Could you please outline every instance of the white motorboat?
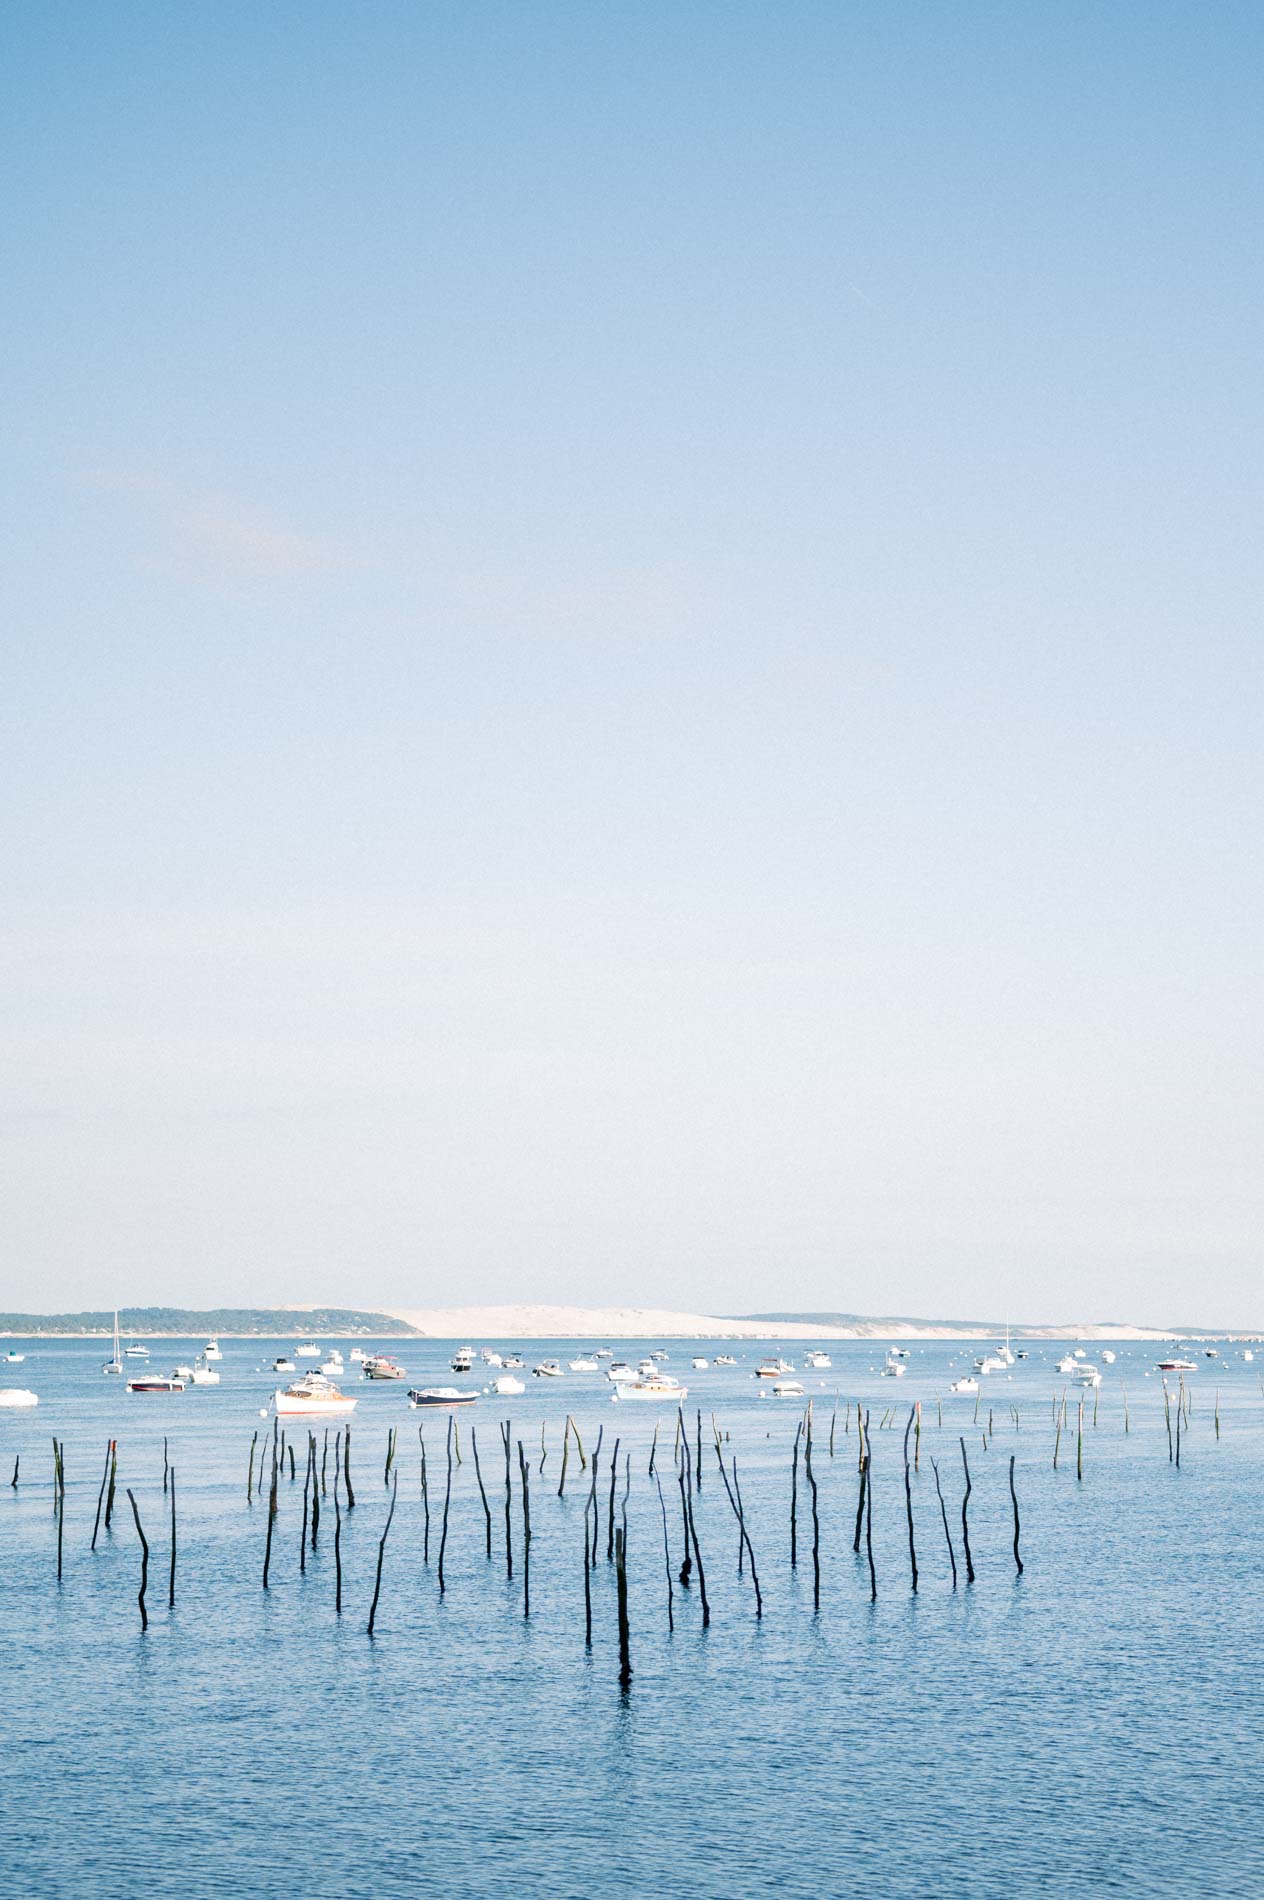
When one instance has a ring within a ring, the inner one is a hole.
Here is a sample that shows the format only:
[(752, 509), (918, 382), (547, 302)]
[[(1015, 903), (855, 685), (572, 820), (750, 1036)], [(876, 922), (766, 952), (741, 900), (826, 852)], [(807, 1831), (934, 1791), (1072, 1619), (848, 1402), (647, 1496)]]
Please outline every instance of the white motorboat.
[(736, 1366), (736, 1360), (734, 1356), (726, 1354), (716, 1355), (713, 1362), (715, 1366)]
[(708, 1369), (709, 1363), (705, 1357), (696, 1356), (692, 1358), (691, 1364), (693, 1369), (698, 1370)]
[(1205, 1348), (1205, 1357), (1213, 1359), (1219, 1357), (1218, 1349), (1212, 1348)]
[(759, 1378), (782, 1379), (793, 1373), (795, 1369), (789, 1362), (779, 1356), (762, 1360), (757, 1368), (755, 1376)]
[(219, 1384), (221, 1377), (220, 1372), (212, 1366), (206, 1363), (206, 1358), (204, 1354), (199, 1356), (190, 1374), (192, 1384), (196, 1386), (210, 1386)]
[(283, 1391), (279, 1390), (274, 1394), (276, 1410), (279, 1416), (304, 1415), (347, 1416), (354, 1410), (358, 1402), (355, 1398), (347, 1398), (338, 1387), (316, 1371), (302, 1376)]
[(150, 1356), (148, 1348), (138, 1341), (133, 1340), (123, 1351), (123, 1358), (147, 1360)]
[(5, 1363), (20, 1363), (24, 1362), (25, 1354), (16, 1350), (11, 1348), (4, 1353), (3, 1358)]
[(29, 1389), (17, 1388), (0, 1388), (0, 1407), (17, 1409), (38, 1406), (38, 1395)]
[(181, 1363), (176, 1365), (173, 1369), (172, 1377), (189, 1382), (192, 1380), (193, 1368), (186, 1364)]
[(1254, 1352), (1248, 1349), (1244, 1349), (1242, 1355), (1244, 1362), (1253, 1362), (1254, 1358)]
[(510, 1374), (501, 1374), (492, 1383), (492, 1389), (498, 1396), (514, 1396), (522, 1394), (526, 1390), (524, 1382)]
[(812, 1370), (826, 1370), (832, 1368), (832, 1361), (830, 1355), (822, 1351), (810, 1351), (805, 1353), (804, 1360), (805, 1368)]
[(1010, 1362), (1001, 1356), (1000, 1352), (987, 1354), (980, 1358), (975, 1360), (974, 1365), (976, 1372), (985, 1375), (995, 1372), (1005, 1371)]
[(893, 1346), (888, 1349), (887, 1357), (904, 1360), (908, 1359), (909, 1355), (908, 1350)]
[(389, 1355), (377, 1355), (363, 1360), (362, 1371), (364, 1378), (376, 1382), (399, 1381), (405, 1377), (405, 1369)]
[(304, 1359), (319, 1359), (321, 1355), (321, 1348), (315, 1341), (309, 1340), (299, 1344), (295, 1350), (294, 1357)]
[(321, 1363), (320, 1370), (324, 1376), (336, 1379), (345, 1375), (345, 1367), (340, 1353), (335, 1350), (328, 1355)]
[(651, 1352), (649, 1356), (653, 1361), (661, 1363), (667, 1361), (669, 1355), (664, 1349), (659, 1349)]
[(481, 1354), (484, 1361), (489, 1367), (498, 1368), (502, 1365), (502, 1357), (499, 1353), (489, 1349), (484, 1349)]
[(581, 1357), (568, 1362), (571, 1372), (597, 1372), (599, 1368), (597, 1361), (593, 1358)]
[(111, 1359), (102, 1366), (103, 1374), (120, 1375), (123, 1371), (117, 1309), (114, 1314), (113, 1335), (113, 1347)]
[(604, 1348), (600, 1348), (595, 1351), (593, 1356), (599, 1359), (609, 1359), (613, 1357), (612, 1349)]
[(562, 1377), (562, 1370), (558, 1361), (549, 1359), (542, 1362), (533, 1367), (533, 1375), (539, 1378)]
[(410, 1407), (441, 1407), (449, 1408), (476, 1403), (478, 1392), (450, 1387), (411, 1389), (408, 1395)]
[(351, 1348), (348, 1356), (350, 1362), (357, 1363), (362, 1363), (365, 1359), (367, 1355), (362, 1348), (356, 1346)]
[(206, 1343), (199, 1358), (206, 1362), (216, 1362), (222, 1360), (223, 1355), (217, 1338), (210, 1338)]
[(468, 1373), (473, 1369), (474, 1353), (473, 1347), (465, 1346), (455, 1351), (450, 1362), (452, 1370), (459, 1373)]
[(966, 1375), (951, 1383), (950, 1392), (961, 1394), (978, 1393), (980, 1389), (978, 1380), (972, 1376)]
[(184, 1393), (187, 1382), (173, 1373), (167, 1376), (155, 1374), (139, 1374), (133, 1379), (127, 1382), (126, 1391), (130, 1393), (155, 1394)]
[(1073, 1373), (1076, 1369), (1078, 1362), (1074, 1355), (1069, 1354), (1063, 1356), (1057, 1363), (1056, 1368), (1057, 1372), (1063, 1375)]
[(293, 1373), (297, 1368), (293, 1360), (283, 1355), (274, 1359), (272, 1371), (283, 1373)]
[(683, 1385), (671, 1374), (655, 1370), (652, 1374), (616, 1383), (615, 1398), (620, 1402), (628, 1400), (652, 1402), (664, 1401), (681, 1404), (688, 1395), (688, 1388)]
[(630, 1383), (636, 1379), (637, 1374), (632, 1367), (621, 1361), (613, 1361), (606, 1371), (606, 1376), (609, 1381), (616, 1384)]
[(1102, 1384), (1102, 1376), (1100, 1370), (1090, 1362), (1084, 1361), (1078, 1365), (1072, 1377), (1072, 1383), (1096, 1388)]
[(504, 1369), (511, 1370), (521, 1369), (524, 1363), (521, 1355), (514, 1354), (504, 1355), (501, 1362)]
[(1157, 1369), (1163, 1372), (1191, 1372), (1197, 1369), (1196, 1362), (1178, 1358), (1172, 1358), (1157, 1363)]
[(900, 1360), (888, 1359), (881, 1369), (881, 1377), (904, 1377), (908, 1368)]
[(796, 1379), (781, 1379), (774, 1382), (772, 1390), (775, 1397), (781, 1398), (788, 1397), (800, 1397), (805, 1396), (805, 1389), (802, 1383)]
[(1107, 1349), (1103, 1349), (1101, 1356), (1102, 1360), (1108, 1364), (1114, 1364), (1116, 1361), (1116, 1355), (1114, 1351)]

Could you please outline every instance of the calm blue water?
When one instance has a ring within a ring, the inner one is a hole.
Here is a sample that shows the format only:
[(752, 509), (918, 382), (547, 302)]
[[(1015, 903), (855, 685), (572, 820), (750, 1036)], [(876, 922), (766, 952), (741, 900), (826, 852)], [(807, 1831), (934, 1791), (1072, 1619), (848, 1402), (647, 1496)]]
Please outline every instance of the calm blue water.
[[(765, 1598), (763, 1623), (737, 1570), (738, 1532), (707, 1443), (697, 1518), (713, 1618), (702, 1631), (697, 1589), (677, 1590), (669, 1636), (659, 1503), (646, 1466), (657, 1419), (671, 1475), (672, 1411), (611, 1403), (605, 1379), (571, 1374), (463, 1415), (442, 1600), (435, 1573), (444, 1473), (444, 1416), (408, 1410), (405, 1387), (354, 1383), (353, 1470), (358, 1505), (344, 1524), (345, 1615), (335, 1618), (331, 1510), (304, 1577), (298, 1567), (302, 1483), (282, 1485), (270, 1592), (260, 1590), (267, 1504), (245, 1499), (248, 1442), (277, 1379), (264, 1369), (283, 1342), (225, 1340), (222, 1385), (169, 1398), (129, 1397), (99, 1373), (103, 1342), (37, 1342), (0, 1379), (39, 1391), (37, 1412), (0, 1412), (0, 1627), (5, 1659), (0, 1787), (8, 1891), (73, 1896), (412, 1896), (426, 1883), (450, 1896), (761, 1895), (1259, 1894), (1263, 1889), (1261, 1769), (1263, 1363), (1201, 1362), (1179, 1471), (1170, 1463), (1153, 1347), (1120, 1346), (1076, 1482), (1073, 1428), (1052, 1471), (1055, 1348), (1044, 1342), (975, 1401), (940, 1396), (977, 1349), (913, 1345), (905, 1379), (879, 1378), (880, 1349), (831, 1343), (832, 1372), (800, 1375), (815, 1402), (823, 1577), (821, 1614), (813, 1616), (808, 1496), (800, 1489), (800, 1567), (788, 1567), (790, 1451), (800, 1407), (764, 1396), (751, 1375), (761, 1349), (744, 1342), (736, 1369), (689, 1371), (692, 1346), (669, 1341), (670, 1363), (735, 1452)], [(633, 1456), (628, 1514), (633, 1685), (619, 1692), (613, 1570), (605, 1561), (606, 1458), (615, 1432)], [(583, 1496), (573, 1449), (565, 1499), (556, 1497), (565, 1411), (572, 1411), (589, 1452), (605, 1428), (593, 1651), (583, 1645)], [(523, 1619), (520, 1547), (511, 1583), (504, 1564), (502, 1416), (531, 1455), (532, 1617)], [(835, 1391), (870, 1406), (878, 1601), (851, 1546), (856, 1493), (855, 1425), (827, 1444)], [(147, 1634), (135, 1609), (140, 1549), (121, 1487), (112, 1531), (88, 1551), (105, 1445), (113, 1434), (154, 1550)], [(929, 1459), (939, 1460), (960, 1565), (961, 1432), (970, 1448), (975, 1585), (952, 1590)], [(913, 1490), (921, 1591), (910, 1593), (900, 1439), (909, 1403), (923, 1400), (922, 1462)], [(399, 1502), (386, 1554), (376, 1637), (364, 1632), (387, 1496), (382, 1474), (388, 1425), (399, 1425)], [(179, 1477), (177, 1608), (167, 1611), (162, 1434)], [(51, 1435), (66, 1441), (65, 1580), (56, 1585)], [(440, 1382), (450, 1345), (394, 1341), (412, 1381)], [(417, 1424), (426, 1431), (432, 1517), (431, 1565), (423, 1563)], [(1026, 1574), (1015, 1579), (1007, 1459), (1016, 1452)], [(468, 1439), (476, 1424), (495, 1526), (491, 1563)], [(194, 1342), (152, 1342), (155, 1369), (191, 1357)], [(526, 1359), (578, 1357), (575, 1341), (529, 1344)], [(679, 1493), (667, 1489), (673, 1572), (680, 1565)], [(623, 1342), (630, 1360), (654, 1342)]]

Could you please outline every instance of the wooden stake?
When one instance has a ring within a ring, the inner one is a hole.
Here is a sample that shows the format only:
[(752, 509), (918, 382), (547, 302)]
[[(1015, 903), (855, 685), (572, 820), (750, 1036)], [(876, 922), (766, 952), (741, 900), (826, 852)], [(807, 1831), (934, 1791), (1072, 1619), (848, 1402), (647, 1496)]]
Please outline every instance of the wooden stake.
[(439, 1588), (441, 1596), (445, 1593), (445, 1576), (444, 1561), (448, 1532), (453, 1465), (453, 1430), (454, 1420), (449, 1413), (447, 1424), (447, 1469), (444, 1504), (437, 1570)]
[(386, 1543), (393, 1519), (397, 1498), (398, 1479), (397, 1474), (392, 1486), (391, 1500), (378, 1548), (374, 1589), (367, 1626), (367, 1635), (373, 1637), (381, 1587), (384, 1553)]
[(960, 1442), (966, 1485), (962, 1503), (962, 1520), (963, 1542), (968, 1584), (975, 1580), (975, 1575), (969, 1541), (968, 1526), (968, 1505), (972, 1487), (964, 1438)]
[(918, 1572), (914, 1539), (914, 1525), (911, 1492), (911, 1484), (909, 1454), (909, 1439), (915, 1420), (915, 1408), (911, 1408), (904, 1436), (904, 1482), (908, 1539), (913, 1593), (917, 1594), (918, 1584)]
[(1017, 1574), (1021, 1577), (1024, 1568), (1019, 1551), (1020, 1525), (1019, 1512), (1015, 1484), (1015, 1458), (1012, 1453), (1009, 1462), (1009, 1480), (1013, 1514), (1013, 1551)]
[(485, 1517), (485, 1531), (486, 1557), (490, 1560), (492, 1553), (492, 1522), (490, 1508), (481, 1472), (475, 1427), (471, 1422), (471, 1445), (477, 1481)]
[(615, 1534), (615, 1566), (620, 1663), (619, 1680), (621, 1686), (625, 1691), (630, 1685), (633, 1671), (630, 1661), (630, 1648), (628, 1614), (628, 1599), (626, 1569), (626, 1528), (620, 1527)]
[(147, 1630), (148, 1622), (145, 1599), (148, 1579), (149, 1547), (144, 1533), (134, 1495), (130, 1488), (126, 1491), (131, 1505), (136, 1529), (142, 1546), (142, 1559), (141, 1576), (138, 1597), (142, 1631)]
[(942, 1522), (950, 1559), (953, 1589), (957, 1588), (957, 1568), (939, 1476), (937, 1462), (931, 1459), (935, 1480), (937, 1497), (940, 1505)]
[(522, 1441), (518, 1440), (518, 1452), (522, 1491), (523, 1537), (523, 1551), (524, 1617), (530, 1617), (530, 1555), (531, 1533), (529, 1498), (529, 1474)]
[(175, 1601), (175, 1584), (177, 1557), (176, 1486), (176, 1472), (172, 1466), (169, 1473), (170, 1487), (170, 1550), (168, 1606), (174, 1609)]

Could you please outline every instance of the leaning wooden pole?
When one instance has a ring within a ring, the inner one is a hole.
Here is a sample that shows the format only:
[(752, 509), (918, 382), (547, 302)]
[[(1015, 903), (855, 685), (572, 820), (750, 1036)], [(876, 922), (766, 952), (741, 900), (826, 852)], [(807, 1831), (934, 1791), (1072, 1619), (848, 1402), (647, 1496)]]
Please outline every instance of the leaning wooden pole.
[(957, 1588), (957, 1567), (939, 1475), (937, 1462), (932, 1458), (932, 1469), (934, 1474), (937, 1497), (940, 1505), (942, 1522), (950, 1560), (953, 1588)]
[(489, 1560), (492, 1555), (492, 1520), (490, 1508), (481, 1472), (477, 1443), (476, 1428), (471, 1423), (471, 1446), (477, 1481), (485, 1517), (485, 1554)]
[(518, 1453), (522, 1493), (523, 1539), (523, 1579), (524, 1597), (523, 1616), (530, 1617), (530, 1558), (531, 1530), (528, 1468), (522, 1440), (518, 1440)]
[(1013, 1553), (1018, 1575), (1022, 1576), (1024, 1568), (1019, 1549), (1020, 1531), (1020, 1521), (1015, 1482), (1015, 1458), (1012, 1454), (1009, 1461), (1009, 1483), (1013, 1515)]
[(904, 1436), (904, 1483), (908, 1540), (911, 1572), (911, 1585), (913, 1593), (917, 1593), (918, 1585), (918, 1571), (915, 1547), (909, 1452), (909, 1439), (915, 1420), (915, 1408), (911, 1408)]
[(398, 1478), (396, 1473), (392, 1488), (390, 1504), (379, 1543), (376, 1566), (375, 1585), (367, 1625), (367, 1635), (373, 1637), (382, 1579), (384, 1553), (395, 1510), (397, 1498)]
[(966, 1566), (967, 1582), (972, 1583), (975, 1577), (969, 1540), (968, 1523), (968, 1505), (972, 1487), (964, 1437), (959, 1440), (962, 1455), (966, 1486), (961, 1508), (964, 1553)]
[(173, 1465), (169, 1470), (170, 1519), (170, 1539), (168, 1608), (175, 1608), (175, 1587), (177, 1556), (176, 1483), (176, 1473)]
[(142, 1631), (147, 1630), (148, 1624), (146, 1605), (146, 1594), (148, 1578), (149, 1546), (143, 1530), (134, 1494), (129, 1487), (127, 1493), (131, 1506), (136, 1529), (142, 1546), (142, 1562), (138, 1601)]

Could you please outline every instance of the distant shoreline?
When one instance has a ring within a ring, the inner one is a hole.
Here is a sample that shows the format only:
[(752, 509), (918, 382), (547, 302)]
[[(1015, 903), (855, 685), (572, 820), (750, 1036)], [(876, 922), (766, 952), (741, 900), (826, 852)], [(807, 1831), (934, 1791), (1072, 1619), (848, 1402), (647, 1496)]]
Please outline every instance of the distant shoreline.
[[(224, 1309), (120, 1308), (120, 1330), (134, 1338), (185, 1340), (201, 1335), (237, 1340), (278, 1340), (309, 1333), (315, 1338), (416, 1340), (420, 1338), (444, 1343), (561, 1340), (709, 1339), (735, 1341), (973, 1342), (1003, 1338), (1006, 1322), (955, 1321), (839, 1314), (723, 1316), (641, 1307), (596, 1308), (525, 1304), (399, 1309), (377, 1312), (332, 1306), (238, 1309), (230, 1315)], [(1078, 1322), (1009, 1326), (1011, 1340), (1074, 1340), (1165, 1342), (1203, 1340), (1258, 1341), (1262, 1333), (1248, 1329), (1162, 1329), (1119, 1322)], [(113, 1317), (78, 1314), (0, 1314), (0, 1339), (110, 1339)]]

